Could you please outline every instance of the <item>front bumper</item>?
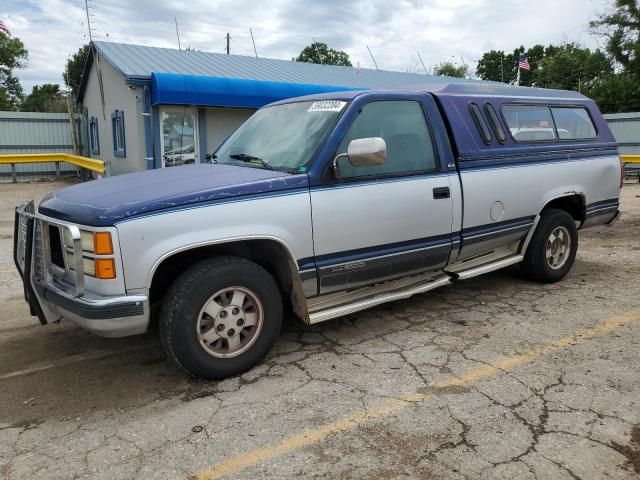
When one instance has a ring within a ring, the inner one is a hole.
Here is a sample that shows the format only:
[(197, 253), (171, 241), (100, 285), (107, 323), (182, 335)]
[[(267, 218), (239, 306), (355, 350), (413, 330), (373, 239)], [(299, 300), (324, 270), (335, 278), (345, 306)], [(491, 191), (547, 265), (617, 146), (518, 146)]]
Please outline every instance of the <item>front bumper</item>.
[[(23, 281), (25, 298), (30, 307), (32, 315), (37, 316), (42, 324), (54, 323), (62, 319), (70, 320), (85, 329), (101, 336), (110, 337), (119, 337), (144, 333), (147, 329), (149, 321), (149, 302), (146, 296), (138, 295), (101, 296), (86, 290), (84, 286), (84, 275), (81, 264), (76, 264), (74, 272), (66, 271), (63, 276), (57, 267), (53, 269), (49, 251), (48, 226), (53, 225), (70, 230), (74, 237), (76, 227), (44, 217), (36, 213), (32, 202), (26, 202), (16, 207), (14, 235), (14, 261)], [(82, 254), (79, 243), (74, 248), (74, 258), (81, 258)]]

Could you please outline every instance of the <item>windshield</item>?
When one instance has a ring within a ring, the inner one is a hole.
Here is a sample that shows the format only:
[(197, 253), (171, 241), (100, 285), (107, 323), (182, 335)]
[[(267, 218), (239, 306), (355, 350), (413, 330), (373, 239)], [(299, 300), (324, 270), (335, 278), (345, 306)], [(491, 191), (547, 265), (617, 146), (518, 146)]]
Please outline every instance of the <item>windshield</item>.
[(290, 103), (267, 107), (259, 110), (231, 135), (212, 158), (215, 163), (241, 165), (300, 173), (305, 172), (307, 165), (346, 104), (344, 101), (327, 100)]

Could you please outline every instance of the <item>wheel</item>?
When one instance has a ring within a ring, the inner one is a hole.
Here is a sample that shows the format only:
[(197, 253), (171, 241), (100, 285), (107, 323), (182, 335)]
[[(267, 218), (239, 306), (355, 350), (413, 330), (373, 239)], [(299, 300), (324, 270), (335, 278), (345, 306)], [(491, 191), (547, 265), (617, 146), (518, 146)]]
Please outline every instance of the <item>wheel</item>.
[(550, 209), (542, 212), (539, 222), (526, 252), (522, 265), (522, 271), (527, 278), (542, 283), (554, 283), (564, 278), (571, 268), (574, 262), (578, 245), (578, 238), (577, 229), (573, 217), (564, 210)]
[(218, 257), (199, 262), (180, 275), (170, 288), (165, 298), (160, 319), (160, 338), (166, 353), (175, 363), (194, 376), (210, 379), (219, 379), (235, 375), (247, 370), (257, 363), (269, 352), (281, 329), (283, 313), (281, 294), (273, 277), (259, 265), (244, 259), (235, 257)]

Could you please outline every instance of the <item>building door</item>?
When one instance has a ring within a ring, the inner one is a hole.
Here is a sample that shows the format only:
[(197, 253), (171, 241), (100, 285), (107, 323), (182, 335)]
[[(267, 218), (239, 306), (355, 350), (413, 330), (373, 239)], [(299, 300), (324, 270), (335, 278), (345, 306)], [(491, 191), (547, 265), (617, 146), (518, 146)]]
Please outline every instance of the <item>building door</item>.
[(197, 109), (193, 108), (179, 107), (164, 107), (160, 109), (161, 137), (162, 167), (169, 167), (190, 164), (199, 163), (197, 116)]

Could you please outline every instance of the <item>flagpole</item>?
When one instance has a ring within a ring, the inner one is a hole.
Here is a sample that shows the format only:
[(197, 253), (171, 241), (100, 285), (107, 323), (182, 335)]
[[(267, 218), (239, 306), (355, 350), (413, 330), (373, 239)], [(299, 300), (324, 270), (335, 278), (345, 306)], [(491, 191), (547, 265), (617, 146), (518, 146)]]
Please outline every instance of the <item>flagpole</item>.
[(517, 73), (516, 86), (519, 86), (520, 84), (520, 71), (521, 71), (519, 63), (518, 62)]

